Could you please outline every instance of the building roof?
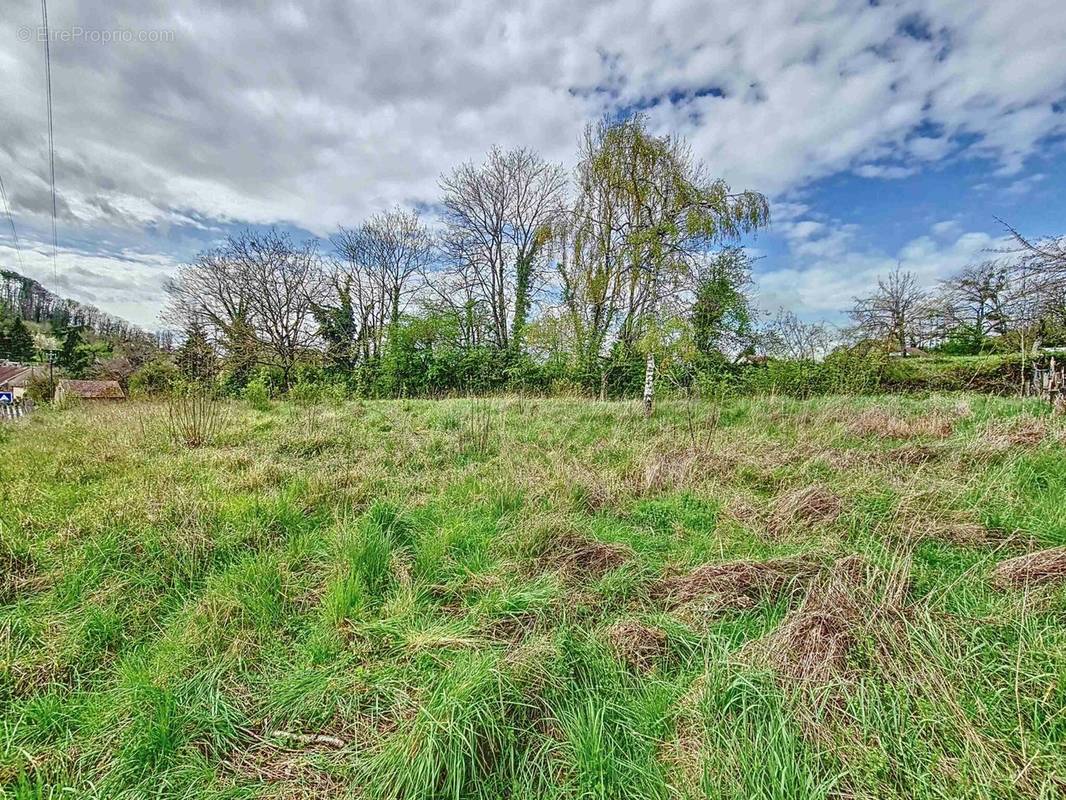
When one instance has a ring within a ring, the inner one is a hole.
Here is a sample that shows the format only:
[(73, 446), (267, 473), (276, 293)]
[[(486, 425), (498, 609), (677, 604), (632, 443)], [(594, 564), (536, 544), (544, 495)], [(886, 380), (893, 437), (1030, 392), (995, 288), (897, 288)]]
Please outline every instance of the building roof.
[(86, 399), (126, 399), (123, 391), (117, 381), (111, 380), (77, 380), (65, 379), (58, 382), (57, 390), (70, 395)]
[(5, 365), (0, 365), (0, 386), (25, 387), (35, 374), (43, 374), (45, 369), (39, 366), (9, 364)]

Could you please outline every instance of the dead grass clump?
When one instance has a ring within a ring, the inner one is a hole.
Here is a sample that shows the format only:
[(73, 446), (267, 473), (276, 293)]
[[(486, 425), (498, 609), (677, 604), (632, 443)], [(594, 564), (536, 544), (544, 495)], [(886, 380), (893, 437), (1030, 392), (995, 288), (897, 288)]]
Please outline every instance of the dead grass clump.
[(646, 625), (634, 620), (623, 620), (612, 626), (607, 632), (608, 641), (618, 657), (635, 670), (644, 671), (650, 670), (654, 663), (666, 653), (668, 645), (668, 635), (659, 628)]
[(316, 745), (298, 750), (279, 748), (267, 742), (256, 742), (251, 748), (232, 752), (223, 765), (223, 771), (241, 783), (251, 781), (271, 785), (276, 796), (287, 798), (316, 798), (342, 796), (346, 787), (346, 782), (332, 775), (314, 762), (320, 758), (326, 758), (325, 751), (336, 749), (326, 745)]
[(588, 538), (574, 531), (564, 531), (552, 538), (537, 560), (537, 567), (544, 571), (555, 571), (568, 577), (584, 579), (595, 578), (621, 566), (632, 558), (632, 551), (624, 545), (604, 542)]
[(925, 538), (933, 539), (964, 547), (974, 547), (985, 546), (1004, 543), (1008, 538), (1003, 531), (989, 529), (977, 523), (968, 522), (933, 523), (925, 533)]
[(725, 510), (729, 517), (738, 523), (749, 526), (757, 527), (765, 524), (765, 516), (762, 510), (747, 500), (740, 498), (732, 498), (727, 504)]
[(818, 564), (812, 560), (798, 559), (777, 559), (763, 562), (741, 561), (703, 565), (684, 575), (667, 577), (659, 582), (654, 593), (665, 598), (670, 605), (675, 606), (698, 600), (709, 600), (717, 609), (749, 609), (764, 598), (778, 596), (792, 589), (818, 571)]
[(908, 467), (917, 467), (938, 461), (947, 453), (941, 448), (911, 443), (886, 451), (885, 457), (889, 462)]
[(43, 581), (39, 573), (37, 561), (29, 553), (15, 552), (4, 547), (4, 543), (0, 540), (0, 605), (7, 605), (25, 594), (43, 587)]
[(619, 481), (612, 476), (606, 475), (597, 475), (587, 470), (583, 470), (570, 476), (569, 482), (572, 501), (577, 508), (585, 513), (594, 514), (618, 506), (623, 498), (623, 491)]
[(1063, 546), (1030, 553), (1000, 562), (992, 571), (992, 581), (998, 588), (1024, 588), (1030, 586), (1066, 582), (1066, 546)]
[(867, 562), (859, 556), (849, 556), (839, 560), (810, 588), (800, 608), (788, 615), (776, 631), (752, 645), (753, 653), (783, 680), (811, 686), (826, 686), (852, 677), (849, 659), (858, 642), (873, 640), (872, 644), (887, 653), (891, 648), (890, 642), (876, 634), (886, 629), (880, 624), (887, 617), (896, 616), (903, 603), (907, 585), (902, 573), (886, 576), (877, 587)]
[(927, 415), (918, 417), (904, 417), (883, 408), (874, 407), (858, 412), (846, 425), (848, 432), (853, 435), (862, 437), (871, 436), (886, 439), (907, 439), (917, 437), (946, 438), (952, 435), (955, 418), (946, 412), (937, 410)]
[(592, 515), (623, 505), (627, 498), (627, 482), (608, 468), (591, 464), (586, 461), (554, 459), (547, 463), (522, 460), (513, 465), (514, 474), (530, 498), (549, 500), (553, 503), (561, 497), (568, 498), (572, 509)]
[(981, 436), (981, 441), (990, 449), (997, 452), (1002, 452), (1015, 447), (1035, 447), (1043, 443), (1049, 432), (1047, 422), (1039, 418), (1026, 416), (1008, 420), (997, 420), (992, 422), (986, 427)]
[(635, 482), (642, 494), (649, 494), (672, 490), (685, 485), (691, 476), (698, 457), (694, 451), (689, 450), (672, 453), (661, 453), (651, 458), (645, 466), (642, 473)]
[(816, 484), (787, 492), (777, 497), (774, 502), (770, 518), (770, 526), (773, 531), (783, 531), (794, 525), (826, 525), (835, 521), (843, 511), (843, 502), (839, 495), (823, 486)]

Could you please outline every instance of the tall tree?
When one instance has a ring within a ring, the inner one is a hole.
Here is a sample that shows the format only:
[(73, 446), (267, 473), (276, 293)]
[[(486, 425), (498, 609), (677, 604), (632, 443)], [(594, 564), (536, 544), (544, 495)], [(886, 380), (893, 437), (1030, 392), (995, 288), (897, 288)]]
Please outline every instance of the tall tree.
[(781, 309), (777, 315), (765, 328), (762, 337), (767, 354), (795, 361), (811, 361), (823, 355), (830, 348), (831, 336), (825, 324), (820, 322), (804, 322), (794, 312)]
[(940, 304), (953, 328), (963, 327), (971, 332), (976, 343), (981, 344), (989, 335), (1002, 335), (1007, 332), (1008, 316), (1007, 304), (1009, 295), (1010, 266), (1002, 261), (991, 260), (975, 264), (968, 265), (943, 283), (942, 295)]
[(169, 301), (166, 317), (183, 325), (199, 322), (225, 345), (229, 357), (237, 355), (244, 369), (248, 358), (256, 358), (260, 364), (275, 367), (281, 372), (283, 382), (288, 386), (297, 359), (315, 344), (312, 308), (322, 297), (324, 285), (320, 258), (314, 240), (298, 244), (287, 234), (273, 230), (258, 232), (250, 230), (228, 238), (223, 245), (199, 256), (195, 262), (182, 267), (175, 278), (166, 285)]
[(334, 290), (336, 298), (327, 305), (316, 305), (312, 310), (318, 326), (318, 331), (325, 344), (325, 362), (330, 367), (343, 370), (351, 370), (356, 366), (360, 353), (360, 321), (357, 317), (352, 300), (351, 280), (334, 280)]
[(185, 378), (196, 383), (207, 384), (214, 380), (218, 371), (218, 359), (214, 348), (208, 339), (204, 326), (197, 321), (193, 321), (185, 331), (185, 339), (174, 355), (174, 362)]
[(64, 333), (61, 347), (56, 357), (56, 365), (73, 379), (84, 378), (95, 360), (95, 355), (83, 335), (80, 327), (69, 327)]
[(36, 350), (33, 336), (20, 316), (11, 315), (7, 317), (0, 316), (0, 359), (22, 362), (32, 361)]
[(694, 300), (691, 312), (691, 319), (695, 348), (705, 358), (719, 358), (729, 352), (736, 353), (750, 345), (754, 332), (754, 314), (748, 292), (751, 284), (750, 258), (743, 249), (731, 246), (702, 262), (698, 262), (694, 270)]
[(546, 267), (552, 230), (565, 207), (566, 176), (561, 166), (547, 162), (534, 152), (522, 148), (505, 151), (494, 147), (483, 164), (465, 163), (441, 178), (443, 215), (446, 231), (443, 239), (444, 251), (451, 263), (452, 284), (458, 277), (476, 305), (483, 305), (488, 311), (491, 322), (490, 336), (495, 345), (502, 349), (519, 344)]
[[(598, 362), (613, 336), (625, 350), (631, 350), (668, 314), (668, 305), (681, 296), (700, 258), (718, 244), (732, 241), (769, 223), (769, 207), (764, 195), (749, 191), (733, 193), (724, 181), (710, 179), (683, 139), (652, 136), (642, 115), (618, 121), (608, 120), (587, 127), (581, 144), (581, 159), (577, 170), (578, 196), (565, 231), (570, 246), (558, 269), (565, 303), (570, 313), (578, 349), (578, 359), (588, 377), (599, 371)], [(645, 409), (651, 412), (655, 365), (654, 347), (646, 348)]]
[(904, 271), (898, 266), (885, 278), (878, 278), (878, 289), (874, 294), (863, 298), (856, 298), (850, 315), (854, 323), (853, 334), (868, 339), (875, 339), (886, 343), (902, 355), (906, 356), (908, 347), (919, 343), (920, 335), (920, 324), (926, 317), (929, 295), (920, 285), (915, 273)]
[[(337, 315), (350, 314), (351, 332), (357, 339), (355, 350), (361, 349), (366, 356), (375, 356), (381, 352), (389, 328), (399, 320), (413, 294), (420, 288), (420, 282), (434, 255), (433, 237), (416, 213), (397, 208), (375, 216), (354, 230), (343, 228), (330, 239), (336, 256), (330, 281), (332, 305), (320, 307), (316, 313), (320, 326), (325, 317), (331, 317), (334, 323), (342, 321)], [(335, 335), (342, 331), (334, 325), (328, 332)]]

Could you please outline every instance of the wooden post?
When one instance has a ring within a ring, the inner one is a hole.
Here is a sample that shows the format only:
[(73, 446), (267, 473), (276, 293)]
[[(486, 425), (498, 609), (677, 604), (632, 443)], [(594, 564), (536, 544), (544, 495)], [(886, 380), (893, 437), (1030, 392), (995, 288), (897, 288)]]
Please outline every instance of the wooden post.
[(650, 350), (647, 355), (646, 362), (645, 378), (643, 394), (643, 401), (644, 415), (646, 418), (651, 416), (653, 410), (654, 390), (655, 360), (654, 354)]

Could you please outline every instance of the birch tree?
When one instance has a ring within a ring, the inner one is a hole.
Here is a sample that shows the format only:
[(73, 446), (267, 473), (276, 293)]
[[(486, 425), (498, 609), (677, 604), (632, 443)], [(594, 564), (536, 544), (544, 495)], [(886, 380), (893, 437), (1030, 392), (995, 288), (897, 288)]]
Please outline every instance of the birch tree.
[[(587, 378), (600, 371), (603, 351), (613, 339), (630, 352), (655, 339), (648, 336), (682, 293), (700, 258), (720, 243), (732, 241), (769, 223), (769, 208), (765, 196), (753, 191), (734, 193), (724, 181), (711, 179), (682, 138), (652, 136), (642, 115), (619, 121), (605, 120), (585, 128), (577, 171), (578, 195), (566, 226), (567, 254), (558, 267), (564, 303), (571, 317), (580, 364)], [(655, 349), (645, 346), (644, 412), (650, 414), (654, 403)]]

